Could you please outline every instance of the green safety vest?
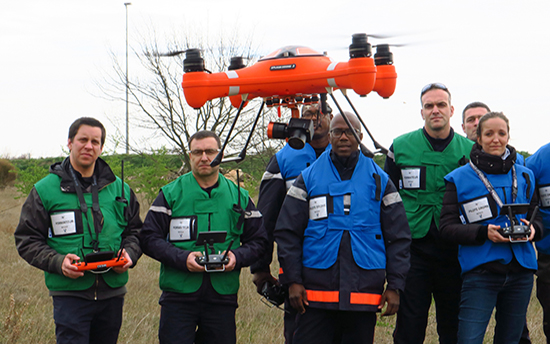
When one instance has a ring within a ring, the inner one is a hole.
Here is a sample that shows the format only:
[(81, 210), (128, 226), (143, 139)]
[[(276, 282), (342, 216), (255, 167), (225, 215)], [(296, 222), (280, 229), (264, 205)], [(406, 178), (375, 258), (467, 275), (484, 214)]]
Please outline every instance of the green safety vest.
[[(190, 219), (188, 223), (192, 224), (190, 237), (183, 240), (168, 235), (168, 240), (175, 246), (184, 250), (204, 252), (204, 245), (196, 246), (197, 233), (209, 231), (227, 231), (226, 242), (214, 244), (215, 253), (221, 252), (227, 249), (231, 240), (235, 239), (231, 249), (240, 247), (240, 237), (244, 227), (236, 228), (240, 214), (233, 210), (233, 205), (238, 203), (238, 188), (234, 183), (228, 180), (220, 174), (218, 181), (218, 187), (212, 189), (210, 195), (200, 187), (191, 171), (162, 188), (165, 199), (172, 211), (171, 227), (175, 220)], [(187, 272), (161, 264), (159, 283), (161, 290), (182, 293), (192, 293), (198, 290), (202, 284), (204, 272)], [(232, 271), (230, 272), (216, 272), (210, 273), (210, 280), (215, 291), (222, 295), (234, 294), (238, 292), (240, 271)], [(241, 189), (241, 205), (244, 210), (247, 206), (249, 198), (247, 190)]]
[[(460, 165), (458, 161), (464, 157), (468, 158), (474, 142), (462, 136), (456, 134), (443, 152), (435, 152), (421, 129), (397, 137), (393, 142), (394, 158), (395, 162), (401, 172), (400, 188), (399, 192), (402, 198), (413, 239), (423, 238), (429, 230), (432, 219), (434, 219), (437, 227), (439, 228), (440, 215), (445, 188), (444, 177)], [(404, 177), (412, 170), (411, 179), (415, 176), (420, 177), (408, 188)]]
[[(84, 261), (83, 255), (93, 252), (91, 241), (96, 238), (93, 221), (92, 208), (92, 193), (84, 193), (84, 198), (88, 207), (87, 216), (82, 213), (77, 194), (63, 192), (60, 187), (61, 177), (54, 174), (49, 174), (34, 186), (46, 210), (50, 215), (50, 226), (47, 244), (59, 253), (63, 255), (70, 253), (78, 255)], [(100, 251), (111, 250), (117, 252), (120, 248), (123, 232), (127, 225), (124, 215), (125, 204), (115, 201), (116, 197), (120, 196), (122, 181), (117, 177), (115, 182), (103, 187), (98, 194), (100, 209), (103, 215), (104, 221), (102, 229), (98, 236), (99, 246)], [(90, 288), (96, 280), (96, 275), (86, 270), (83, 276), (76, 279), (72, 279), (63, 275), (45, 272), (45, 282), (49, 290), (56, 291), (72, 290), (76, 291)], [(109, 287), (116, 288), (124, 286), (128, 280), (128, 272), (119, 274), (111, 270), (101, 275)], [(71, 223), (70, 228), (76, 228), (76, 233), (65, 234), (56, 228), (55, 224), (61, 221)], [(128, 201), (130, 193), (129, 185), (125, 184), (125, 194)]]

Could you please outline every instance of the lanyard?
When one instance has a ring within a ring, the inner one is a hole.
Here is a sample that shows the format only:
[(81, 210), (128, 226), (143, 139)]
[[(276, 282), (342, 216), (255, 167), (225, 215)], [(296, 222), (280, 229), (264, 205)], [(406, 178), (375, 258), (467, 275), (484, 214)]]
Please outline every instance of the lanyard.
[[(79, 184), (78, 179), (74, 171), (73, 167), (69, 163), (69, 169), (71, 173), (75, 186), (76, 191), (79, 201), (81, 210), (85, 217), (86, 221), (86, 226), (92, 239), (92, 247), (95, 253), (99, 251), (99, 231), (100, 233), (99, 225), (92, 216), (92, 220), (94, 224), (95, 240), (89, 224), (88, 213), (88, 207), (84, 198), (82, 190), (82, 186)], [(94, 173), (91, 189), (92, 191), (92, 211), (100, 214), (97, 179)]]
[[(469, 163), (471, 167), (476, 173), (490, 193), (500, 208), (502, 208), (503, 204), (502, 200), (500, 198), (494, 189), (494, 188), (490, 182), (480, 169), (472, 163), (470, 159)], [(512, 187), (512, 203), (515, 203), (517, 196), (517, 178), (515, 166), (512, 166), (512, 176), (513, 180)]]

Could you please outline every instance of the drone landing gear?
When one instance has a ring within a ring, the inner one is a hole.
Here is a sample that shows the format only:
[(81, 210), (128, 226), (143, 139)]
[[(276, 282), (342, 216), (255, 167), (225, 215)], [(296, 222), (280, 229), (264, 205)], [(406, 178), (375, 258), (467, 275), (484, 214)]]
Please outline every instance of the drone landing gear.
[[(220, 151), (210, 164), (212, 167), (217, 166), (221, 163), (231, 162), (235, 162), (239, 163), (245, 159), (247, 148), (250, 142), (260, 116), (266, 103), (265, 99), (262, 103), (255, 118), (254, 122), (243, 149), (241, 151), (236, 157), (228, 158), (223, 159), (223, 153), (225, 150), (230, 139), (236, 123), (245, 105), (248, 94), (242, 94), (242, 100), (224, 143)], [(359, 115), (348, 96), (345, 89), (340, 89), (346, 99), (353, 110), (354, 113), (371, 139), (378, 153), (387, 154), (388, 150), (377, 142), (373, 137), (371, 133)], [(363, 143), (360, 143), (361, 152), (366, 156), (372, 158), (374, 157), (374, 153), (369, 150)], [(357, 142), (361, 142), (360, 138), (353, 128), (349, 120), (346, 116), (342, 116), (348, 126), (352, 130), (354, 137)], [(340, 113), (344, 113), (334, 96), (332, 88), (326, 87), (327, 91), (336, 105)], [(327, 112), (326, 94), (321, 94), (321, 105), (323, 114)], [(293, 119), (299, 117), (299, 112), (295, 105), (291, 107)], [(313, 136), (313, 129), (303, 127), (302, 130)]]
[(243, 100), (242, 100), (237, 113), (222, 148), (216, 157), (211, 162), (210, 166), (214, 167), (219, 165), (221, 163), (231, 162), (234, 161), (238, 163), (244, 160), (246, 156), (246, 151), (256, 127), (256, 126), (265, 104), (265, 100), (261, 105), (254, 122), (244, 147), (241, 151), (236, 157), (223, 159), (223, 153), (230, 139), (231, 134), (240, 115), (246, 103), (245, 98), (246, 100), (247, 95), (243, 95)]

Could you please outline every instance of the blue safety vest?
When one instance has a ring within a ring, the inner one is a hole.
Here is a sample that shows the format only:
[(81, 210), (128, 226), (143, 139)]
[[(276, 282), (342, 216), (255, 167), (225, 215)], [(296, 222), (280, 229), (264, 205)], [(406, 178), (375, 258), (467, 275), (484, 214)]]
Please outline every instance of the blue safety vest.
[(516, 152), (516, 164), (518, 164), (524, 166), (525, 166), (525, 158), (520, 153)]
[[(461, 220), (465, 223), (491, 224), (503, 227), (511, 225), (507, 216), (500, 215), (500, 208), (489, 193), (486, 187), (474, 170), (468, 164), (457, 169), (447, 175), (444, 180), (456, 184), (458, 202), (460, 206)], [(509, 264), (514, 256), (520, 265), (528, 269), (537, 269), (536, 255), (533, 246), (530, 242), (522, 243), (494, 243), (488, 238), (483, 245), (459, 245), (459, 259), (463, 274), (483, 264), (494, 261), (504, 264)], [(529, 203), (534, 193), (534, 177), (531, 171), (523, 166), (515, 164), (518, 186), (516, 203)], [(505, 174), (486, 174), (487, 178), (503, 202), (511, 203), (512, 197), (512, 170)], [(525, 214), (516, 215), (517, 219), (525, 218)]]
[(349, 231), (351, 240), (351, 248), (354, 260), (362, 269), (386, 269), (386, 257), (385, 246), (380, 223), (380, 216), (381, 198), (384, 193), (388, 178), (387, 174), (380, 169), (373, 160), (359, 153), (359, 158), (351, 179), (342, 181), (338, 172), (331, 160), (329, 151), (325, 151), (312, 166), (302, 172), (308, 194), (309, 204), (309, 216), (308, 225), (304, 232), (303, 251), (303, 266), (308, 268), (321, 269), (328, 269), (336, 262), (341, 239), (344, 231)]
[[(317, 158), (314, 148), (308, 143), (301, 149), (295, 149), (286, 144), (281, 150), (276, 153), (277, 162), (284, 182), (285, 180), (287, 191), (293, 183), (295, 179), (299, 176), (301, 172), (315, 162)], [(330, 151), (331, 146), (330, 144), (326, 147), (325, 151)]]
[(536, 243), (537, 251), (550, 255), (550, 235), (546, 235), (550, 230), (550, 144), (546, 144), (526, 160), (526, 167), (532, 170), (535, 177), (538, 192), (540, 199), (540, 206), (539, 211), (542, 215), (544, 228), (544, 238)]

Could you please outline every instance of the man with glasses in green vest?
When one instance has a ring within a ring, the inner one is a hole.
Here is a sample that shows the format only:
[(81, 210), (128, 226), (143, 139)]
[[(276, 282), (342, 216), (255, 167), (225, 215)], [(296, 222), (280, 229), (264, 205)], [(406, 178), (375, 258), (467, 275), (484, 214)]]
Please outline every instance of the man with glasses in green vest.
[[(52, 296), (57, 343), (85, 344), (90, 343), (116, 343), (121, 325), (124, 296), (127, 291), (125, 285), (128, 280), (128, 268), (133, 267), (141, 255), (138, 234), (142, 224), (139, 214), (139, 204), (134, 193), (120, 178), (116, 177), (106, 162), (99, 158), (105, 142), (105, 127), (94, 118), (84, 117), (77, 120), (70, 126), (68, 138), (69, 157), (62, 162), (55, 163), (50, 168), (50, 174), (35, 184), (23, 206), (19, 223), (15, 232), (15, 240), (18, 252), (28, 263), (45, 271), (45, 282)], [(74, 263), (114, 257), (115, 252), (127, 262), (123, 265), (99, 272), (80, 271)]]
[(440, 83), (430, 83), (421, 90), (421, 114), (424, 121), (424, 128), (400, 136), (394, 140), (387, 157), (384, 169), (399, 189), (405, 208), (412, 236), (411, 253), (411, 266), (406, 279), (405, 289), (401, 296), (394, 334), (394, 343), (398, 344), (405, 343), (410, 344), (423, 343), (428, 319), (428, 312), (432, 302), (432, 296), (435, 301), (437, 326), (440, 344), (457, 343), (458, 315), (461, 287), (461, 270), (458, 261), (458, 245), (445, 242), (439, 236), (439, 221), (445, 187), (444, 176), (465, 162), (469, 156), (473, 141), (455, 133), (450, 124), (454, 109), (451, 103), (451, 94), (447, 87)]
[[(249, 266), (262, 256), (267, 246), (267, 237), (260, 212), (255, 207), (246, 190), (242, 189), (219, 173), (219, 167), (210, 165), (222, 146), (219, 137), (212, 131), (199, 131), (189, 138), (189, 147), (191, 171), (163, 187), (149, 210), (140, 235), (144, 253), (161, 262), (159, 285), (162, 291), (159, 302), (161, 309), (159, 332), (160, 343), (172, 343), (191, 344), (195, 343), (236, 344), (236, 332), (235, 317), (240, 269)], [(200, 264), (205, 248), (198, 238), (208, 232), (227, 232), (220, 241), (213, 243), (214, 253), (227, 251), (228, 262), (218, 269)]]

